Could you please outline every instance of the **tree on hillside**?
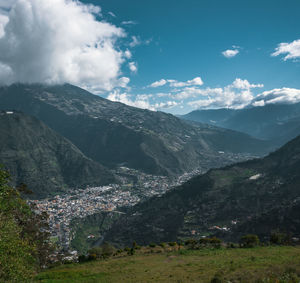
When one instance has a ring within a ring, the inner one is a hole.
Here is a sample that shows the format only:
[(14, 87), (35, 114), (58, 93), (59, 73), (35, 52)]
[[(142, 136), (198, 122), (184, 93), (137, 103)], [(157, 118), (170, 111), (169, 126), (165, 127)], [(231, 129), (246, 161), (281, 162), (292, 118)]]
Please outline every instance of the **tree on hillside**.
[(46, 214), (40, 214), (27, 204), (21, 197), (20, 192), (9, 185), (9, 174), (0, 166), (0, 276), (1, 282), (25, 282), (29, 280), (39, 268), (48, 265), (50, 253), (53, 249), (49, 240), (49, 229)]

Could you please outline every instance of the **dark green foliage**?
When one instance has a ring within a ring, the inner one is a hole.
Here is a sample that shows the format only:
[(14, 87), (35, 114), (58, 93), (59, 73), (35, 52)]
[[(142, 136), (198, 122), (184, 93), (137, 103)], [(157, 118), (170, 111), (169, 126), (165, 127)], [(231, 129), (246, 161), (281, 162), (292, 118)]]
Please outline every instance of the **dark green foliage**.
[(110, 244), (106, 242), (101, 246), (102, 250), (102, 256), (105, 258), (112, 256), (116, 251), (116, 249)]
[(249, 235), (245, 235), (241, 237), (240, 242), (241, 246), (245, 248), (251, 248), (255, 247), (259, 245), (260, 241), (257, 235), (251, 234), (247, 234)]
[(50, 263), (50, 255), (53, 250), (49, 240), (49, 228), (47, 222), (47, 214), (35, 214), (33, 211), (20, 196), (19, 192), (8, 185), (9, 179), (9, 174), (0, 167), (0, 281), (11, 282), (27, 282), (32, 277), (39, 268), (44, 267)]
[(79, 255), (78, 260), (79, 263), (83, 263), (87, 261), (88, 259), (86, 255)]
[(128, 255), (134, 255), (135, 253), (135, 249), (133, 248), (132, 247), (128, 253)]
[(151, 243), (150, 242), (149, 247), (153, 248), (157, 246), (156, 245), (155, 243)]
[(177, 245), (177, 243), (175, 242), (169, 242), (168, 245), (172, 247)]
[(99, 247), (95, 247), (89, 250), (88, 252), (89, 258), (91, 257), (97, 259), (105, 259), (110, 257), (114, 255), (116, 252), (117, 251), (113, 246), (106, 242), (105, 242)]
[(277, 231), (273, 231), (270, 236), (270, 242), (271, 244), (280, 245), (288, 244), (289, 242), (288, 237), (286, 233), (281, 233)]

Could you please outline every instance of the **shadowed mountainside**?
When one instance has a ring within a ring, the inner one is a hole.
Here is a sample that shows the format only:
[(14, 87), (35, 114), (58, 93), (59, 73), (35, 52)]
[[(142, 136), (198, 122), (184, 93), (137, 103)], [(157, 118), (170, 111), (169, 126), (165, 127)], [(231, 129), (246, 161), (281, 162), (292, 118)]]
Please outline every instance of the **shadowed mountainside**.
[(238, 240), (240, 235), (248, 232), (257, 233), (262, 237), (268, 237), (272, 230), (278, 230), (300, 236), (300, 221), (299, 217), (300, 197), (300, 137), (298, 137), (275, 152), (264, 158), (236, 164), (219, 169), (214, 169), (203, 175), (195, 177), (186, 183), (161, 197), (155, 197), (134, 207), (117, 221), (106, 236), (106, 240), (110, 241), (119, 245), (126, 245), (135, 240), (139, 243), (144, 244), (151, 242), (161, 242), (216, 234), (228, 240)]
[(103, 185), (115, 182), (115, 178), (109, 171), (99, 164), (86, 157), (81, 151), (70, 142), (49, 128), (44, 124), (35, 118), (21, 113), (16, 113), (8, 114), (4, 111), (0, 113), (0, 163), (6, 167), (12, 176), (12, 182), (14, 186), (24, 182), (34, 193), (34, 197), (45, 197), (65, 190), (69, 188), (73, 188), (90, 185)]

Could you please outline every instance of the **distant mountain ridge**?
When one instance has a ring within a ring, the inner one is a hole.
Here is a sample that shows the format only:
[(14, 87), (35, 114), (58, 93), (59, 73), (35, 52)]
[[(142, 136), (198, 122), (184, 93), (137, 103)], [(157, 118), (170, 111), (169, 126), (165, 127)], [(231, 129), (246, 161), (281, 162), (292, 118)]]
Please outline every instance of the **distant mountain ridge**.
[(151, 174), (164, 175), (180, 174), (200, 167), (206, 169), (227, 164), (237, 159), (231, 159), (230, 154), (248, 153), (258, 155), (264, 154), (270, 150), (269, 144), (263, 141), (252, 138), (247, 135), (236, 132), (202, 124), (191, 125), (169, 114), (140, 109), (104, 99), (72, 85), (53, 86), (16, 84), (11, 86), (0, 88), (0, 109), (16, 109), (36, 117), (60, 134), (68, 139), (75, 145), (87, 156), (105, 166), (112, 168), (120, 165), (138, 169)]
[(134, 207), (118, 220), (107, 234), (105, 239), (121, 246), (127, 245), (134, 240), (141, 244), (147, 244), (151, 242), (160, 242), (212, 235), (217, 235), (228, 240), (235, 241), (239, 240), (240, 236), (247, 233), (256, 233), (263, 239), (268, 239), (272, 231), (281, 231), (296, 237), (300, 236), (300, 136), (299, 136), (275, 152), (262, 159), (257, 159), (232, 165), (218, 169), (212, 169), (208, 173), (193, 178), (188, 182), (160, 197), (155, 197)]
[(260, 139), (269, 140), (275, 145), (280, 146), (299, 135), (300, 133), (300, 103), (294, 104), (269, 104), (262, 107), (248, 107), (244, 109), (235, 110), (231, 109), (196, 110), (180, 117), (180, 118), (204, 123), (243, 132)]
[(32, 197), (47, 197), (54, 194), (63, 192), (69, 189), (95, 185), (106, 185), (116, 181), (115, 177), (109, 171), (99, 164), (83, 155), (81, 151), (70, 142), (49, 128), (44, 124), (35, 118), (19, 112), (3, 111), (0, 114), (0, 162), (10, 172), (13, 186), (24, 182), (34, 194)]

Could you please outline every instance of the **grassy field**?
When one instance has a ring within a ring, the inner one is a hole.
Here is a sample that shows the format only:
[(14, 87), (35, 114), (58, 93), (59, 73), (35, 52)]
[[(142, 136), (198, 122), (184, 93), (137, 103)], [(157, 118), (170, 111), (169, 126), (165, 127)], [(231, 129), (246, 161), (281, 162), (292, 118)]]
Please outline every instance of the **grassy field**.
[[(261, 247), (245, 249), (240, 248), (230, 249), (224, 249), (182, 250), (169, 252), (156, 249), (140, 251), (136, 254), (132, 256), (117, 257), (106, 260), (93, 261), (80, 264), (68, 264), (53, 268), (39, 274), (36, 278), (37, 281), (44, 282), (119, 282), (185, 282), (296, 282), (300, 282), (300, 247), (293, 247), (284, 246), (280, 247)], [(215, 281), (211, 280), (215, 277)]]

